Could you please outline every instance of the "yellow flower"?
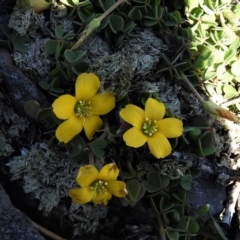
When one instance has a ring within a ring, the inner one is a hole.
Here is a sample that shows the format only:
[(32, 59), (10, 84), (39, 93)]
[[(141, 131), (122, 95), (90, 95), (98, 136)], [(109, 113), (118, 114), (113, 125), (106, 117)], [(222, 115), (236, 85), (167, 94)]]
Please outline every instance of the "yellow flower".
[(83, 204), (87, 203), (91, 201), (96, 204), (102, 204), (106, 205), (113, 195), (117, 197), (122, 198), (126, 196), (127, 192), (125, 183), (121, 181), (116, 180), (119, 174), (119, 170), (114, 162), (106, 165), (99, 171), (92, 165), (88, 165), (80, 168), (76, 179), (77, 183), (81, 186), (81, 188), (73, 189), (69, 191), (69, 195), (72, 199), (73, 202), (79, 204)]
[(59, 141), (66, 143), (73, 139), (75, 136), (81, 132), (83, 128), (88, 139), (91, 140), (95, 132), (100, 129), (103, 123), (101, 119), (98, 115), (102, 115), (106, 114), (112, 110), (115, 106), (115, 96), (111, 93), (104, 93), (106, 94), (97, 93), (100, 86), (100, 82), (98, 78), (95, 74), (91, 73), (84, 73), (79, 75), (76, 81), (75, 88), (75, 97), (68, 94), (63, 95), (56, 99), (52, 105), (53, 111), (58, 118), (67, 121), (65, 121), (59, 125), (56, 131), (56, 136)]
[(171, 146), (167, 138), (174, 138), (178, 137), (182, 135), (183, 128), (183, 124), (181, 120), (174, 118), (167, 118), (163, 119), (165, 112), (165, 108), (164, 104), (159, 102), (152, 98), (149, 98), (146, 102), (145, 111), (137, 106), (130, 104), (120, 111), (120, 115), (124, 121), (129, 123), (134, 126), (124, 133), (123, 138), (127, 145), (131, 147), (137, 148), (144, 145), (147, 142), (149, 148), (152, 154), (157, 158), (163, 158), (167, 156), (171, 153)]

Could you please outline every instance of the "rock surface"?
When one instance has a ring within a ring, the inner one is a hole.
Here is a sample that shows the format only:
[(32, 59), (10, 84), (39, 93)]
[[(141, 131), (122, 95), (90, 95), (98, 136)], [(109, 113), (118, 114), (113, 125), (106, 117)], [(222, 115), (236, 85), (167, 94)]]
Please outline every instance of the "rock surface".
[(40, 91), (34, 83), (29, 79), (17, 68), (11, 64), (11, 60), (10, 60), (8, 52), (6, 50), (0, 49), (0, 75), (4, 89), (11, 99), (12, 105), (17, 113), (22, 116), (26, 116), (24, 112), (24, 107), (25, 103), (31, 100), (35, 100), (39, 102), (42, 107), (47, 107), (48, 103), (46, 98)]
[(193, 209), (197, 209), (204, 205), (209, 204), (210, 206), (210, 210), (211, 214), (216, 216), (217, 215), (222, 211), (223, 207), (223, 203), (226, 199), (227, 198), (226, 194), (226, 190), (225, 187), (215, 182), (208, 179), (200, 178), (195, 178), (192, 183), (191, 188), (191, 189), (188, 193), (188, 201), (190, 205)]
[(25, 215), (13, 206), (8, 196), (2, 186), (1, 184), (0, 187), (0, 239), (9, 240), (45, 240), (35, 228)]

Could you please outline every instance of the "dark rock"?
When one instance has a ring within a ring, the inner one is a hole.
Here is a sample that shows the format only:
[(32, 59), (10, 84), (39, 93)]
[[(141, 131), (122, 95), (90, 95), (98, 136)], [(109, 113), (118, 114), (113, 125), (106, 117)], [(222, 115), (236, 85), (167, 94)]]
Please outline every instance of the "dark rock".
[(8, 196), (2, 186), (1, 184), (0, 186), (0, 239), (9, 240), (44, 240), (44, 239), (25, 215), (13, 206)]
[(12, 104), (13, 107), (18, 114), (22, 116), (26, 116), (24, 112), (24, 104), (30, 100), (35, 100), (39, 102), (42, 107), (46, 107), (49, 106), (49, 105), (46, 98), (40, 91), (34, 83), (22, 73), (19, 69), (12, 65), (9, 61), (9, 55), (6, 51), (1, 49), (0, 52), (0, 77), (2, 81), (3, 86), (6, 92), (9, 96), (11, 100)]
[(214, 181), (211, 181), (207, 179), (201, 178), (195, 178), (192, 183), (191, 189), (188, 193), (188, 202), (191, 207), (195, 210), (204, 205), (209, 204), (210, 206), (210, 211), (212, 215), (217, 215), (222, 211), (223, 207), (223, 203), (226, 199), (227, 198), (226, 191), (225, 187), (219, 184)]
[(12, 12), (13, 8), (16, 3), (16, 0), (1, 0), (0, 3), (0, 18), (2, 14), (10, 14)]
[[(9, 19), (10, 19), (10, 15), (9, 14), (11, 13), (16, 2), (16, 0), (1, 0), (0, 3), (0, 26), (4, 23), (8, 23)], [(2, 32), (0, 27), (0, 38), (5, 38), (5, 37)]]

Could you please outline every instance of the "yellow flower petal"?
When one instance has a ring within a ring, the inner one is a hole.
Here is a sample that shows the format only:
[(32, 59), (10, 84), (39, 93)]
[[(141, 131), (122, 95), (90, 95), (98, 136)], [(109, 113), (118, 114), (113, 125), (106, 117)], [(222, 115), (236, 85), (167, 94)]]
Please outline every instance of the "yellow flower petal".
[(87, 165), (83, 167), (80, 167), (76, 180), (78, 184), (82, 187), (88, 186), (92, 183), (97, 179), (99, 173), (95, 166), (91, 165)]
[(132, 147), (137, 148), (144, 145), (146, 142), (148, 138), (145, 134), (141, 133), (143, 132), (137, 128), (133, 127), (134, 128), (131, 128), (127, 131), (124, 133), (123, 138), (126, 143), (126, 145)]
[(89, 187), (82, 187), (84, 188), (71, 189), (68, 194), (72, 199), (73, 202), (77, 204), (84, 204), (90, 202), (92, 200), (94, 193)]
[(100, 93), (93, 96), (90, 101), (91, 101), (91, 113), (95, 115), (102, 115), (106, 114), (112, 110), (115, 106), (115, 98), (113, 94), (112, 93), (100, 94)]
[(52, 105), (54, 114), (60, 119), (66, 120), (67, 119), (71, 117), (74, 113), (74, 109), (76, 102), (76, 98), (68, 94), (61, 96), (54, 101)]
[(98, 179), (107, 181), (116, 180), (118, 176), (119, 172), (119, 170), (116, 165), (115, 163), (111, 163), (106, 165), (100, 170), (98, 177)]
[(127, 192), (126, 188), (126, 184), (124, 182), (120, 181), (109, 181), (106, 187), (107, 190), (112, 194), (117, 197), (122, 198), (126, 196)]
[(99, 78), (94, 74), (92, 73), (83, 73), (79, 75), (76, 81), (75, 88), (75, 92), (77, 101), (81, 100), (85, 101), (89, 101), (97, 92), (99, 90), (100, 84)]
[(98, 204), (102, 204), (106, 205), (108, 203), (108, 199), (109, 201), (112, 197), (112, 194), (106, 191), (106, 192), (99, 194), (101, 193), (97, 193), (97, 194), (93, 196), (92, 201), (93, 203)]
[(120, 115), (123, 120), (137, 128), (141, 129), (144, 121), (145, 121), (145, 115), (143, 109), (140, 108), (134, 105), (130, 104), (128, 104), (127, 106), (120, 111)]
[(181, 120), (174, 118), (168, 118), (158, 121), (157, 126), (158, 124), (158, 131), (164, 135), (165, 137), (170, 138), (175, 138), (181, 136), (183, 131), (183, 124)]
[(148, 98), (145, 105), (145, 118), (149, 118), (151, 120), (156, 120), (156, 121), (160, 120), (164, 117), (165, 113), (165, 107), (163, 103), (159, 102), (156, 100), (152, 98)]
[(103, 123), (100, 117), (95, 115), (91, 115), (87, 117), (85, 121), (81, 122), (83, 123), (83, 125), (85, 132), (86, 135), (89, 140), (92, 140), (93, 136), (96, 131), (100, 129)]
[(69, 119), (60, 124), (57, 129), (55, 135), (56, 133), (56, 138), (61, 142), (62, 142), (66, 143), (70, 141), (78, 134), (82, 131), (83, 126), (80, 118), (79, 118), (74, 115), (72, 115)]
[(149, 137), (147, 142), (151, 153), (157, 158), (163, 158), (167, 156), (171, 153), (171, 146), (167, 138), (162, 134), (158, 132), (157, 132), (152, 135), (154, 136)]

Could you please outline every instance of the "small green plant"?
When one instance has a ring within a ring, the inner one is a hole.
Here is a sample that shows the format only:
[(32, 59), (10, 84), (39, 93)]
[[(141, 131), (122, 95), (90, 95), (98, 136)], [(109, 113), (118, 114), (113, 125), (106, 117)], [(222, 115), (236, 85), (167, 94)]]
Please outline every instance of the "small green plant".
[(7, 46), (11, 49), (14, 48), (14, 50), (22, 53), (26, 53), (28, 50), (27, 44), (29, 41), (29, 37), (27, 34), (20, 36), (21, 35), (16, 35), (8, 26), (6, 23), (2, 23), (4, 24), (1, 24), (1, 29), (4, 35), (6, 36), (7, 40), (0, 40), (0, 45), (3, 46)]
[(194, 117), (192, 121), (191, 122), (191, 127), (186, 127), (184, 130), (183, 138), (187, 144), (193, 147), (195, 154), (196, 154), (202, 157), (213, 154), (215, 151), (215, 139), (213, 133), (213, 129), (211, 128), (203, 117), (199, 115), (199, 116)]

